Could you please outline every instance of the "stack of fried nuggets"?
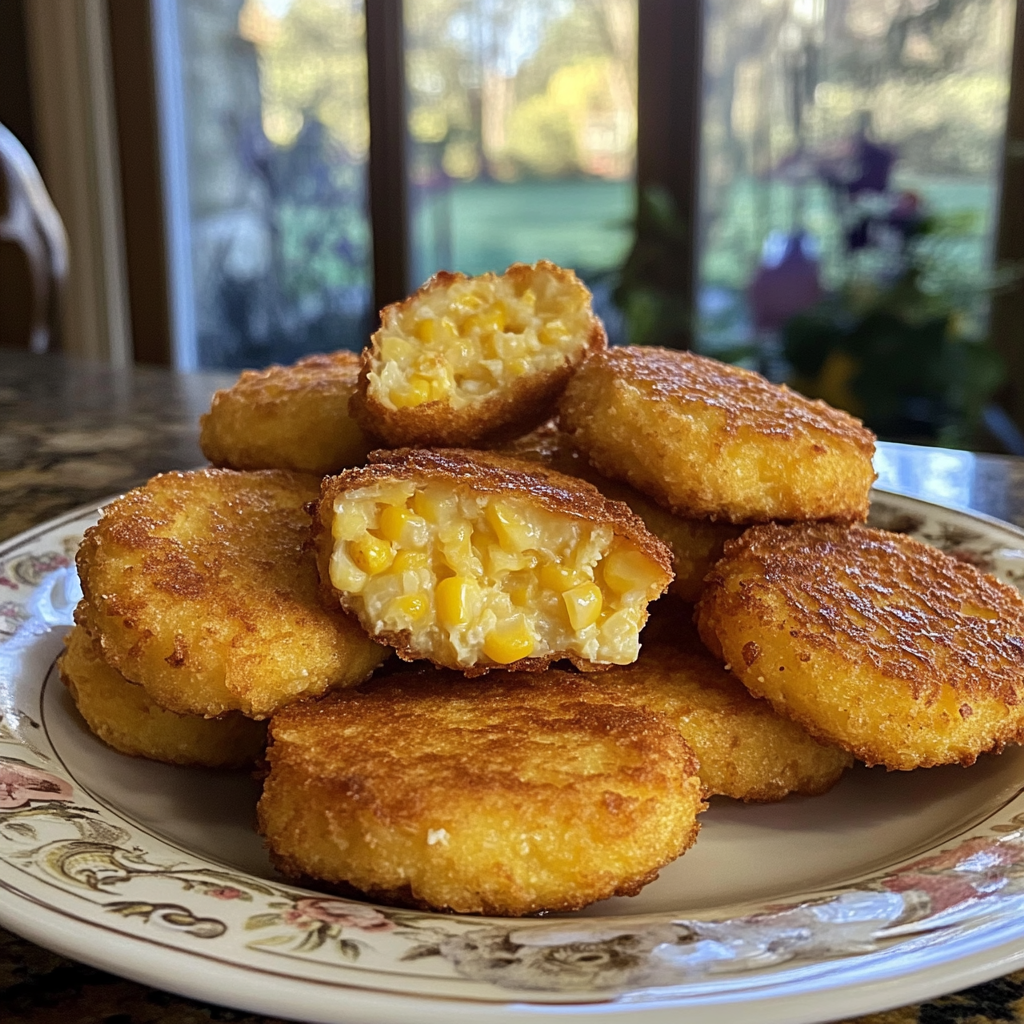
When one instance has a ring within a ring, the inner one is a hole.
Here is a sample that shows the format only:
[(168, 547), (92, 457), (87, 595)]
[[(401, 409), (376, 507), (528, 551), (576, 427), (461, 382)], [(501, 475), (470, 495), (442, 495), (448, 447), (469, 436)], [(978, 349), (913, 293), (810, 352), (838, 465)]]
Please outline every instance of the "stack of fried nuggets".
[[(82, 699), (85, 648), (108, 677), (123, 672), (163, 709), (205, 729), (274, 713), (260, 825), (284, 873), (414, 906), (504, 914), (574, 909), (610, 895), (634, 893), (693, 842), (708, 794), (763, 801), (827, 791), (856, 757), (896, 769), (960, 761), (1022, 737), (1024, 604), (1016, 592), (921, 544), (856, 525), (867, 513), (873, 438), (855, 419), (739, 369), (686, 353), (607, 347), (586, 291), (572, 273), (544, 263), (477, 278), (441, 274), (407, 301), (387, 309), (356, 374), (353, 362), (336, 355), (322, 381), (310, 362), (249, 375), (218, 397), (203, 424), (203, 451), (226, 470), (159, 478), (110, 509), (79, 555), (86, 598), (62, 666), (93, 731), (127, 752), (175, 758), (123, 742)], [(253, 500), (237, 538), (223, 521), (225, 492), (255, 493), (261, 465), (342, 472), (323, 481), (309, 547), (299, 541), (310, 480), (286, 473), (293, 495), (284, 550), (263, 545), (283, 522), (260, 518)], [(147, 603), (167, 593), (206, 612), (196, 633), (165, 610), (147, 618)], [(207, 593), (236, 544), (275, 576), (235, 575)], [(333, 423), (342, 444), (266, 428), (268, 404), (279, 422)], [(230, 605), (242, 589), (261, 607), (269, 594), (292, 593), (287, 609), (251, 617)], [(133, 495), (191, 490), (163, 519)], [(415, 666), (362, 685), (387, 648)], [(290, 624), (317, 616), (322, 656), (312, 657)], [(215, 556), (193, 541), (221, 530)], [(639, 657), (639, 635), (656, 600)], [(565, 658), (580, 672), (548, 667)], [(196, 659), (208, 647), (229, 655)]]
[(324, 609), (317, 600), (318, 580), (314, 560), (306, 547), (309, 525), (305, 504), (316, 496), (319, 479), (276, 470), (245, 473), (214, 469), (188, 473), (165, 473), (108, 506), (98, 524), (87, 532), (76, 558), (84, 594), (61, 663), (61, 672), (90, 728), (118, 750), (174, 763), (217, 767), (250, 764), (263, 752), (266, 718), (287, 702), (365, 680), (383, 659), (383, 652), (339, 611)]

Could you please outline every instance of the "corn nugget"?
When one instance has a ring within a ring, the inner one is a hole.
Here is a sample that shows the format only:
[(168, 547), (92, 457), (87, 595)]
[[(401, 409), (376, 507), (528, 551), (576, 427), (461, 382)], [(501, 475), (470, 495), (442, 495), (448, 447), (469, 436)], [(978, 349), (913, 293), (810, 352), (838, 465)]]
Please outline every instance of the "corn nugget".
[(58, 660), (60, 674), (86, 724), (97, 737), (118, 752), (179, 765), (217, 767), (245, 767), (262, 755), (266, 741), (267, 724), (253, 721), (235, 711), (215, 720), (193, 715), (178, 715), (159, 706), (142, 687), (131, 683), (103, 661), (99, 646), (81, 626), (75, 626), (65, 640), (65, 650)]
[(690, 603), (695, 602), (700, 594), (705, 576), (721, 556), (726, 541), (740, 535), (745, 527), (721, 521), (686, 518), (673, 514), (627, 483), (610, 479), (597, 472), (580, 452), (573, 448), (567, 436), (552, 422), (503, 446), (500, 451), (515, 457), (539, 462), (561, 473), (583, 479), (592, 484), (607, 498), (627, 504), (634, 513), (642, 519), (647, 529), (671, 550), (674, 577), (668, 592)]
[(386, 307), (381, 313), (381, 325), (363, 354), (363, 369), (351, 410), (364, 430), (390, 446), (465, 445), (493, 435), (515, 436), (545, 419), (575, 369), (587, 354), (608, 344), (602, 323), (592, 312), (590, 293), (574, 273), (542, 260), (533, 266), (514, 264), (501, 277), (491, 273), (474, 278), (441, 271), (405, 301)]
[(710, 795), (722, 795), (750, 802), (781, 801), (789, 792), (815, 796), (829, 790), (853, 762), (851, 755), (839, 747), (818, 742), (796, 723), (776, 713), (768, 702), (753, 697), (734, 675), (724, 670), (705, 648), (689, 620), (692, 610), (689, 606), (666, 598), (659, 602), (645, 631), (643, 649), (634, 665), (613, 668), (595, 679), (613, 697), (643, 704), (675, 724), (699, 761), (701, 779)]
[(647, 618), (647, 604), (665, 590), (671, 580), (670, 553), (623, 504), (606, 500), (593, 486), (528, 462), (493, 453), (458, 450), (405, 450), (372, 452), (368, 466), (325, 479), (315, 525), (320, 573), (326, 602), (341, 602), (381, 644), (392, 645), (403, 659), (426, 658), (439, 667), (458, 668), (475, 675), (497, 668), (540, 670), (553, 660), (569, 658), (580, 667), (633, 662), (639, 650), (638, 634)]
[(771, 383), (756, 373), (690, 353), (656, 348), (621, 347), (594, 354), (568, 385), (560, 405), (560, 426), (602, 474), (626, 481), (681, 517), (719, 519), (734, 523), (818, 519), (853, 521), (866, 518), (873, 473), (874, 436), (850, 415)]
[(813, 523), (757, 526), (728, 544), (697, 606), (700, 634), (713, 653), (723, 658), (749, 689), (822, 740), (840, 745), (865, 762), (902, 770), (952, 763), (972, 764), (979, 754), (1024, 739), (1024, 600), (1015, 589), (940, 551), (904, 535), (863, 527)]
[(382, 659), (382, 652), (341, 609), (327, 610), (319, 603), (316, 559), (306, 547), (311, 520), (305, 504), (316, 497), (318, 479), (280, 471), (239, 472), (211, 469), (161, 474), (108, 505), (98, 524), (87, 531), (76, 558), (85, 598), (75, 617), (101, 645), (104, 659), (132, 682), (140, 683), (161, 706), (178, 713), (214, 717), (233, 710), (262, 719), (287, 702), (365, 680)]
[(703, 800), (695, 759), (676, 729), (655, 712), (610, 701), (589, 675), (560, 671), (509, 674), (479, 683), (449, 671), (427, 670), (398, 675), (284, 710), (272, 718), (269, 771), (257, 816), (277, 867), (288, 876), (353, 886), (376, 899), (418, 907), (507, 915), (573, 910), (611, 895), (633, 895), (694, 841)]
[(356, 390), (360, 361), (356, 353), (341, 351), (328, 354), (310, 356), (288, 366), (272, 366), (262, 371), (244, 371), (232, 388), (216, 392), (209, 412), (200, 417), (200, 448), (213, 465), (240, 470), (282, 469), (326, 475), (363, 462), (370, 447), (362, 431), (348, 413), (349, 400)]

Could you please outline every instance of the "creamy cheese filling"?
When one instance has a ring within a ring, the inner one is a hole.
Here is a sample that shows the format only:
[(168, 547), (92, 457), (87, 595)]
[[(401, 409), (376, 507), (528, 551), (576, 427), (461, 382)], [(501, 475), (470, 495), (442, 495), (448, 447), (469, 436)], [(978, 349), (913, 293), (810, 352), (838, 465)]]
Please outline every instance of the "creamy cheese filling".
[(414, 652), (447, 665), (509, 664), (522, 658), (568, 652), (597, 663), (629, 664), (639, 653), (639, 634), (648, 602), (660, 592), (663, 570), (627, 539), (615, 536), (611, 527), (540, 509), (515, 499), (464, 491), (457, 494), (444, 485), (406, 482), (376, 486), (349, 493), (335, 500), (330, 580), (373, 635), (408, 630)]
[(428, 291), (379, 339), (368, 377), (368, 393), (390, 410), (411, 407), (442, 400), (455, 409), (463, 408), (525, 374), (555, 370), (584, 349), (590, 332), (589, 292), (579, 281), (558, 279), (550, 271), (538, 270), (527, 280), (489, 275), (457, 282), (447, 288)]

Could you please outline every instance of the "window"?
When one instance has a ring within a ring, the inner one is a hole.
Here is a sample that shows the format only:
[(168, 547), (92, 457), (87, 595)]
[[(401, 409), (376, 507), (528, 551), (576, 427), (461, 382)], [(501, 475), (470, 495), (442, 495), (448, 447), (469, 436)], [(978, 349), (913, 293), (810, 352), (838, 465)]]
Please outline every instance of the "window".
[(440, 268), (475, 274), (504, 268), (512, 262), (547, 258), (574, 269), (595, 287), (606, 319), (615, 319), (605, 282), (624, 257), (631, 241), (636, 144), (636, 0), (471, 0), (406, 0), (404, 40), (408, 111), (412, 252), (411, 280), (416, 284)]
[(371, 294), (370, 243), (366, 191), (369, 136), (365, 26), (362, 0), (179, 0), (176, 25), (183, 92), (190, 274), (186, 271), (194, 309), (194, 342), (187, 338), (178, 357), (180, 363), (212, 367), (240, 367), (292, 361), (308, 352), (363, 347), (370, 321)]
[(760, 265), (777, 263), (797, 239), (805, 272), (817, 278), (791, 290), (793, 309), (820, 292), (834, 290), (856, 278), (893, 274), (901, 217), (925, 216), (936, 219), (929, 245), (930, 287), (958, 287), (974, 314), (992, 268), (992, 244), (998, 210), (1001, 149), (1005, 130), (1014, 16), (1014, 0), (884, 3), (873, 0), (793, 0), (789, 3), (742, 3), (735, 0), (707, 0), (703, 116), (702, 193), (699, 229), (703, 346), (712, 349), (747, 339), (788, 311), (749, 291)]
[[(376, 0), (369, 10), (356, 0), (176, 0), (153, 7), (176, 12), (176, 37), (162, 36), (160, 68), (180, 62), (178, 93), (189, 130), (179, 147), (188, 169), (188, 193), (178, 202), (190, 269), (175, 262), (195, 323), (176, 356), (180, 365), (252, 365), (293, 358), (315, 349), (362, 346), (382, 301), (394, 301), (441, 267), (476, 273), (543, 256), (574, 266), (590, 284), (613, 339), (680, 344), (747, 361), (838, 403), (856, 406), (850, 383), (859, 371), (841, 358), (801, 364), (789, 335), (791, 322), (831, 300), (834, 312), (865, 284), (882, 290), (913, 269), (922, 301), (946, 300), (934, 335), (984, 336), (997, 224), (1021, 198), (1000, 192), (1001, 162), (1016, 159), (1004, 145), (1010, 86), (1015, 0), (562, 0)], [(942, 425), (958, 414), (944, 397), (897, 395), (902, 425), (891, 436), (950, 439)], [(911, 376), (938, 359), (948, 382), (967, 349), (935, 355), (937, 348), (914, 357)], [(1024, 341), (1008, 338), (1003, 350), (1024, 366)], [(992, 321), (1006, 334), (1014, 322), (1004, 315)], [(992, 372), (976, 365), (963, 379)]]

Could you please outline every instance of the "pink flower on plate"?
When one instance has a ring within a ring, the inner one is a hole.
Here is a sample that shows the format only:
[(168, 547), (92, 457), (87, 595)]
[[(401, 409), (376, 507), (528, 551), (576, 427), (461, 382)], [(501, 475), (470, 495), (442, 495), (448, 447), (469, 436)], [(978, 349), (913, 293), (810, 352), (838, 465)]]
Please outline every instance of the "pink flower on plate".
[(22, 807), (34, 801), (70, 801), (73, 797), (73, 788), (68, 782), (52, 774), (29, 766), (17, 761), (0, 760), (0, 810), (11, 810)]
[(224, 900), (229, 900), (236, 899), (245, 895), (242, 891), (234, 887), (227, 886), (207, 889), (206, 894), (213, 897)]
[(903, 872), (883, 879), (881, 884), (891, 892), (923, 891), (929, 896), (931, 904), (931, 913), (937, 913), (965, 902), (985, 895), (964, 879), (955, 875), (929, 874), (919, 874), (911, 872)]
[(365, 931), (390, 931), (394, 926), (384, 915), (372, 908), (339, 900), (307, 898), (297, 901), (293, 910), (286, 912), (283, 916), (288, 923), (302, 926), (317, 922), (356, 928)]

